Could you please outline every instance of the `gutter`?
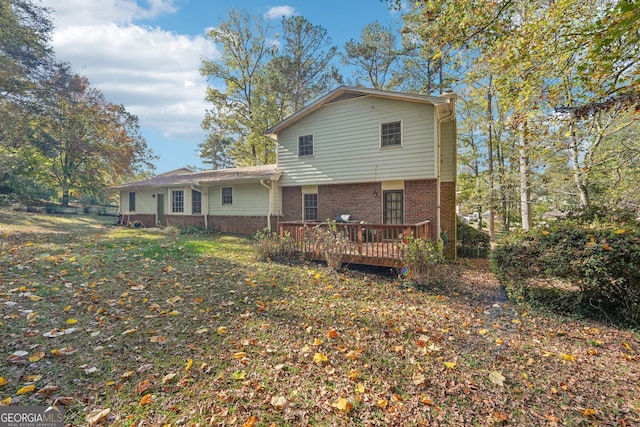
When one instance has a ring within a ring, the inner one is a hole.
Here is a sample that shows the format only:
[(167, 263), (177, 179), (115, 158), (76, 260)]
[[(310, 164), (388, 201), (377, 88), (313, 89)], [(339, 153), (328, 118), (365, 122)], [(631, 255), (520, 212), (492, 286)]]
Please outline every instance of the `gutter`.
[(273, 208), (273, 200), (272, 189), (271, 185), (267, 184), (264, 179), (262, 179), (259, 181), (261, 185), (269, 190), (269, 205), (267, 219), (267, 227), (270, 233), (272, 231), (271, 228), (271, 219)]

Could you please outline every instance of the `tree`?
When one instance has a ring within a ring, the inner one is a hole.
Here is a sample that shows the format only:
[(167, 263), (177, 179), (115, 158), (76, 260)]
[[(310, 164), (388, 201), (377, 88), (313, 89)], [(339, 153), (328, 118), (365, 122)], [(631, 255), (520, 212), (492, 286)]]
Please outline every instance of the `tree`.
[(301, 15), (282, 19), (283, 31), (282, 36), (283, 44), (277, 56), (273, 58), (270, 65), (269, 83), (270, 89), (284, 97), (285, 104), (290, 113), (294, 113), (319, 96), (329, 91), (335, 83), (339, 83), (343, 80), (336, 67), (331, 65), (332, 60), (337, 52), (337, 48), (332, 45), (326, 29), (320, 26), (315, 26)]
[(360, 41), (350, 40), (344, 46), (345, 52), (342, 56), (342, 62), (346, 65), (355, 66), (354, 74), (356, 85), (368, 85), (376, 89), (393, 89), (389, 80), (397, 64), (398, 56), (397, 40), (391, 29), (383, 27), (380, 23), (375, 22), (365, 26), (360, 35)]
[(213, 134), (209, 134), (206, 140), (198, 145), (198, 153), (204, 164), (211, 164), (212, 169), (223, 169), (233, 167), (233, 160), (230, 156), (229, 151), (230, 147), (233, 142), (232, 139)]
[(15, 100), (24, 97), (28, 91), (47, 69), (52, 59), (52, 50), (48, 45), (52, 28), (48, 15), (48, 11), (30, 0), (0, 0), (0, 99), (11, 98)]
[(206, 100), (213, 104), (213, 108), (206, 113), (203, 126), (213, 137), (234, 138), (230, 152), (237, 166), (268, 164), (275, 162), (275, 146), (264, 134), (270, 125), (278, 121), (269, 115), (275, 114), (277, 118), (281, 113), (273, 110), (282, 110), (275, 104), (276, 99), (269, 95), (264, 88), (266, 65), (273, 55), (275, 48), (269, 37), (270, 25), (261, 18), (250, 16), (246, 10), (230, 10), (228, 19), (209, 32), (208, 36), (212, 41), (220, 46), (221, 58), (217, 60), (202, 60), (201, 74), (212, 80), (217, 80), (225, 86), (222, 90), (209, 86), (207, 90)]
[(40, 166), (36, 174), (37, 178), (43, 185), (60, 189), (63, 205), (68, 205), (70, 191), (93, 195), (106, 186), (114, 184), (118, 179), (125, 179), (147, 168), (152, 169), (154, 157), (140, 132), (137, 117), (127, 112), (123, 106), (107, 102), (101, 92), (91, 87), (86, 78), (70, 72), (69, 67), (61, 66), (51, 79), (43, 83), (43, 110), (32, 119), (31, 140), (31, 150), (38, 158)]

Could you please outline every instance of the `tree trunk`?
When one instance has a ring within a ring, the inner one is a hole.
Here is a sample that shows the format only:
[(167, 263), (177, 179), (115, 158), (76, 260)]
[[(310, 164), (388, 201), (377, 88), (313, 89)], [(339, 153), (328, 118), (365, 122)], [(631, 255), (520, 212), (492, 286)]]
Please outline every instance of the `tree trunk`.
[(68, 207), (69, 205), (69, 190), (68, 188), (64, 188), (62, 191), (62, 206), (64, 207)]
[(493, 128), (492, 92), (492, 77), (490, 77), (487, 93), (487, 113), (488, 135), (487, 144), (488, 158), (489, 192), (489, 212), (488, 223), (490, 239), (491, 241), (495, 240), (494, 209), (494, 176), (493, 153), (493, 140), (492, 136)]
[(526, 231), (530, 230), (532, 223), (531, 200), (531, 194), (529, 182), (530, 177), (529, 156), (528, 142), (526, 132), (526, 121), (520, 127), (519, 165), (520, 198), (521, 212), (521, 217), (522, 229)]

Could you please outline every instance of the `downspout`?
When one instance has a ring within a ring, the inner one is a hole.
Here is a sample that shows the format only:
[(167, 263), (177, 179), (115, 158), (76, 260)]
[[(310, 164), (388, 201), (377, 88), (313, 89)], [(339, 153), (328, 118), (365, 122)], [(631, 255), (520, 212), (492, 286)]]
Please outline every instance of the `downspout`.
[(263, 186), (269, 190), (269, 205), (267, 219), (267, 227), (269, 232), (271, 232), (271, 217), (273, 209), (273, 205), (272, 188), (269, 184), (267, 184), (263, 178), (259, 181), (262, 186)]
[[(436, 193), (437, 197), (437, 238), (441, 240), (441, 178), (440, 174), (442, 158), (441, 157), (441, 135), (442, 137), (441, 124), (446, 120), (450, 120), (455, 114), (455, 94), (451, 93), (451, 96), (448, 96), (450, 106), (448, 115), (441, 117), (437, 120), (438, 143), (436, 144), (437, 148), (436, 174), (437, 184), (437, 189)], [(454, 225), (454, 236), (447, 236), (450, 243), (451, 241), (455, 246), (455, 222)], [(446, 93), (440, 96), (447, 96), (448, 92), (444, 92)]]

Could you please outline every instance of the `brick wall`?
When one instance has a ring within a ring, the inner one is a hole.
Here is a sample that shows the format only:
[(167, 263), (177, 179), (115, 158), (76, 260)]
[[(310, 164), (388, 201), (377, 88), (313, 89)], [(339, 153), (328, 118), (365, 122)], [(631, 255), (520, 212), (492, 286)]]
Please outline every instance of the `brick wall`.
[[(224, 233), (247, 235), (253, 235), (256, 231), (264, 229), (267, 225), (267, 216), (216, 216), (208, 215), (208, 222), (209, 228)], [(272, 230), (277, 230), (277, 218), (272, 218)]]
[(295, 187), (282, 187), (282, 212), (283, 214), (282, 221), (302, 221), (302, 193), (300, 185)]
[(155, 214), (124, 214), (123, 219), (123, 224), (131, 223), (132, 225), (136, 221), (140, 221), (146, 227), (156, 227)]
[(408, 224), (413, 224), (429, 220), (431, 223), (431, 239), (437, 239), (437, 182), (434, 178), (430, 180), (424, 180), (406, 181), (404, 198), (405, 204), (405, 222)]
[(382, 223), (382, 205), (383, 201), (381, 187), (381, 183), (365, 183), (359, 184), (326, 185), (318, 187), (319, 220), (334, 219), (341, 214), (350, 214), (352, 220), (365, 221), (371, 223)]
[(445, 182), (441, 184), (441, 222), (442, 220), (441, 230), (446, 233), (449, 242), (445, 249), (445, 257), (451, 259), (455, 259), (456, 255), (455, 241), (456, 239), (456, 195), (455, 191), (456, 187), (455, 182)]
[(164, 214), (163, 225), (168, 226), (172, 226), (186, 228), (205, 228), (204, 217), (196, 215), (168, 215)]

